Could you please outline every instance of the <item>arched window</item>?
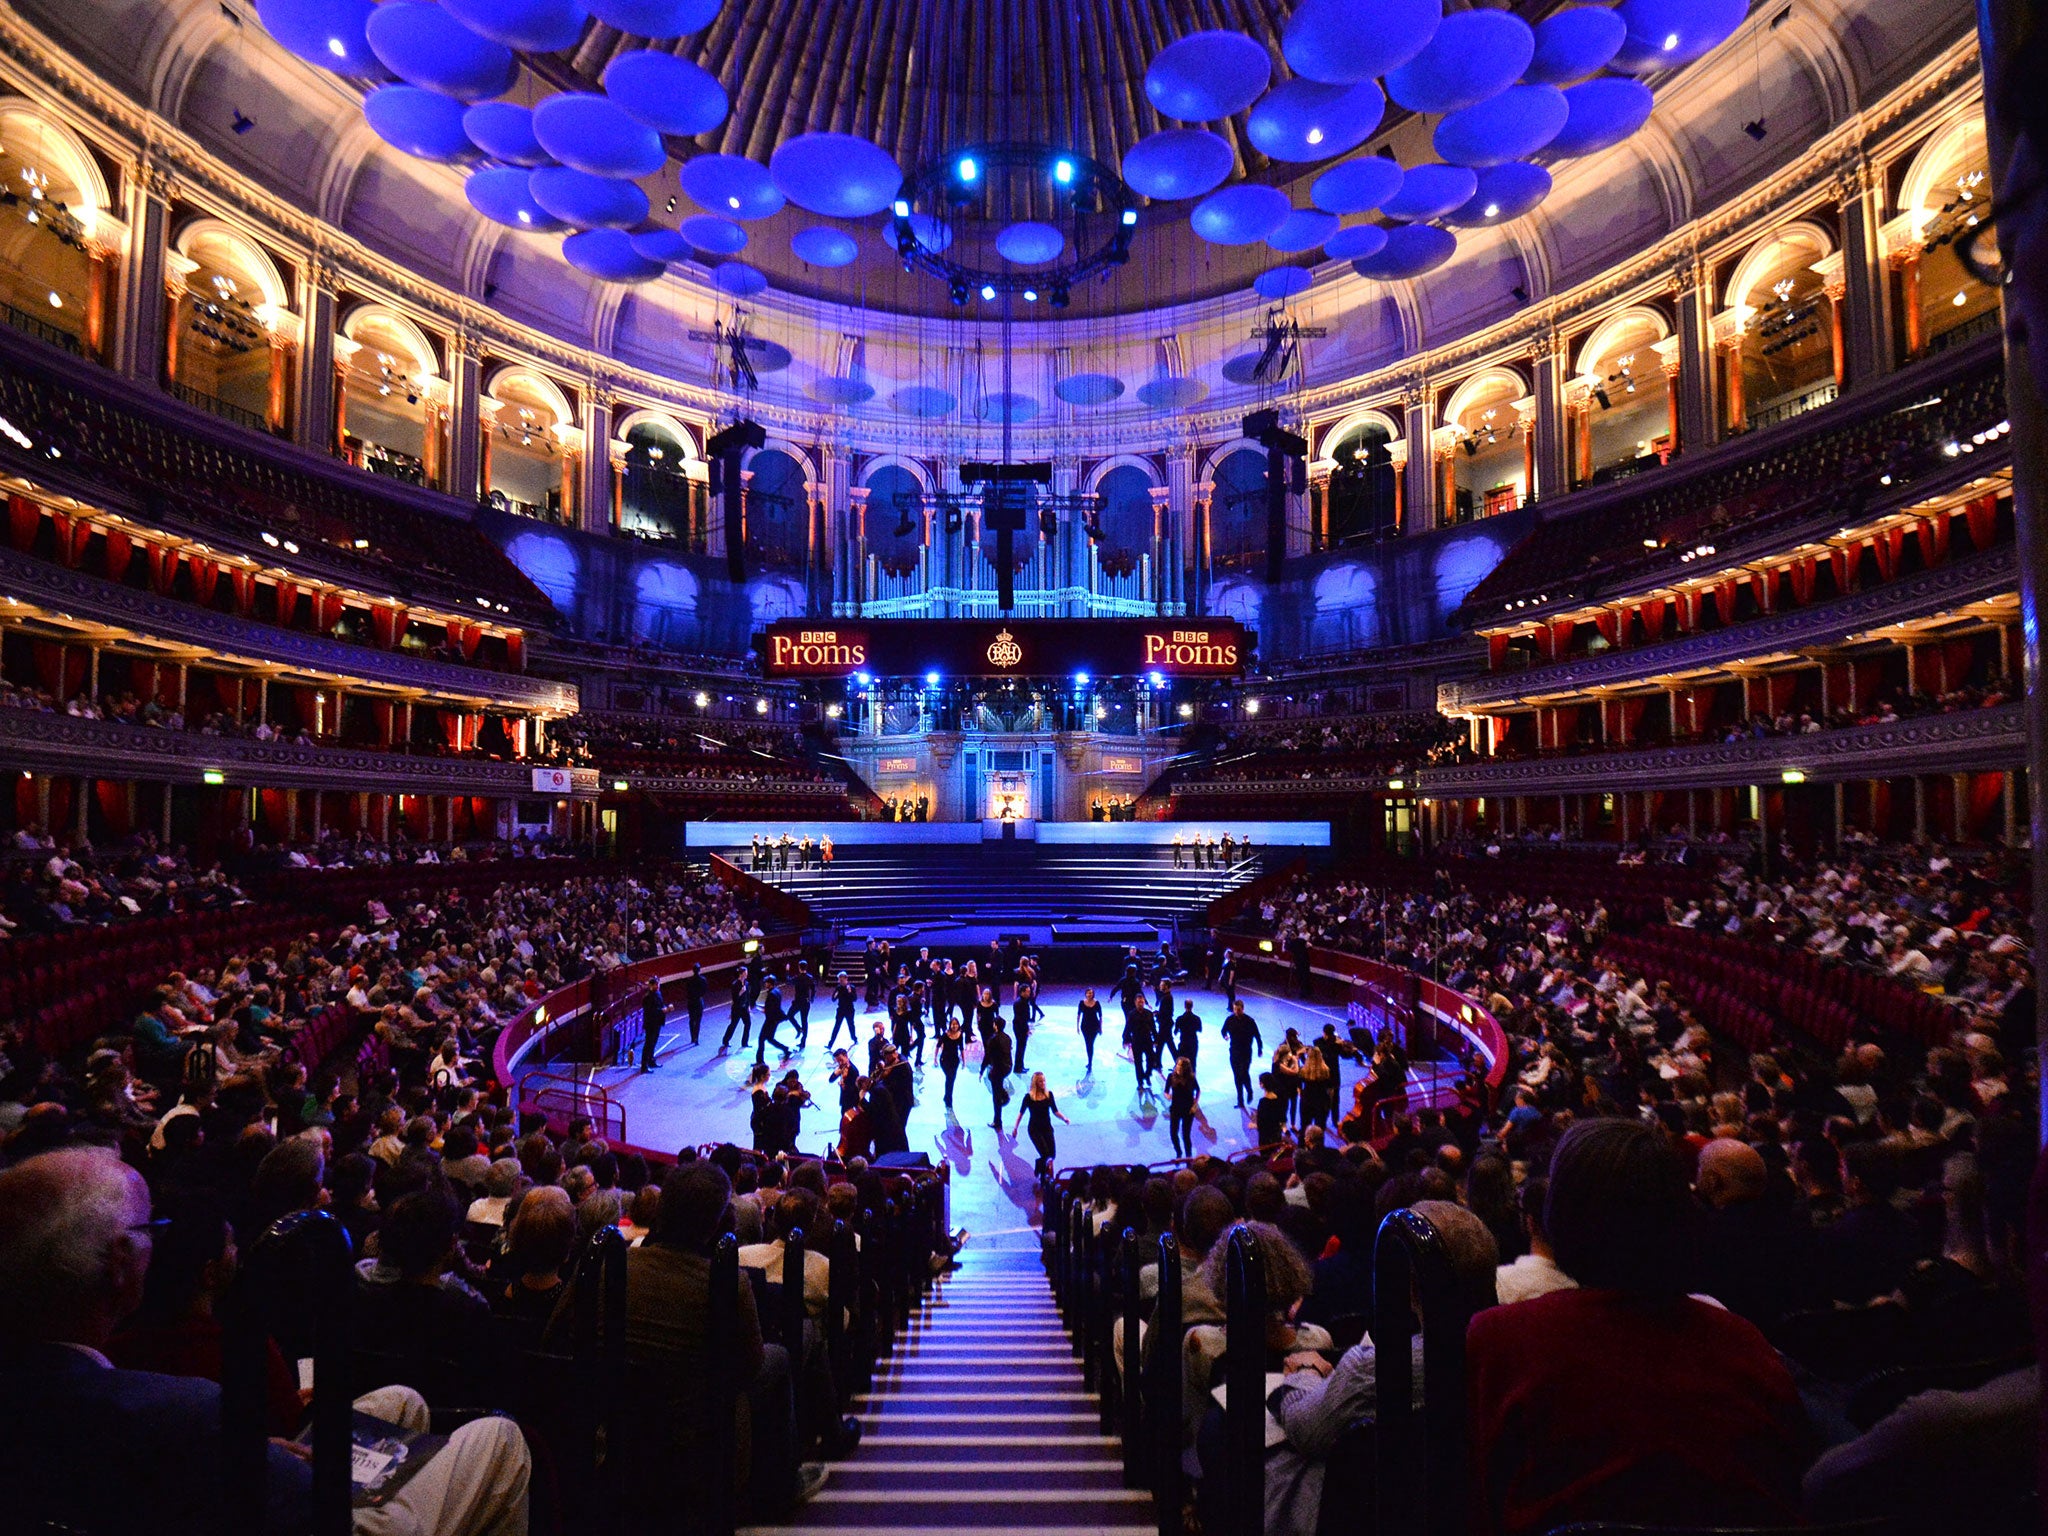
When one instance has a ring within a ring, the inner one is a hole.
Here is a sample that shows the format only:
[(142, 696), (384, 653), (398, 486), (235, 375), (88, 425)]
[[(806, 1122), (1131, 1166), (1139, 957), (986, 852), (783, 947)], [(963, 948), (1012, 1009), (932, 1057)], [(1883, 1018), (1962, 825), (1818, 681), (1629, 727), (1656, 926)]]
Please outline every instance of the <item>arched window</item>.
[(568, 440), (573, 432), (573, 413), (559, 388), (542, 376), (524, 368), (506, 368), (494, 377), (485, 413), (485, 485), (491, 504), (515, 513), (561, 521), (570, 521), (567, 473)]
[(808, 548), (810, 498), (802, 465), (788, 453), (770, 447), (754, 453), (746, 466), (750, 473), (746, 485), (746, 538), (749, 551), (764, 565), (773, 569), (798, 569), (803, 565)]
[(1266, 461), (1262, 452), (1241, 447), (1227, 454), (1214, 468), (1210, 521), (1213, 567), (1217, 570), (1250, 570), (1263, 565), (1267, 546), (1267, 504)]
[(107, 207), (104, 180), (82, 142), (19, 98), (0, 103), (0, 301), (6, 304), (12, 324), (73, 351), (100, 352), (112, 317), (105, 299), (104, 263), (96, 263), (90, 248), (98, 217)]
[(277, 329), (289, 310), (289, 291), (269, 256), (242, 234), (218, 220), (198, 219), (183, 228), (174, 242), (172, 271), (182, 274), (168, 320), (165, 362), (173, 391), (188, 402), (256, 430), (281, 430), (285, 427), (286, 341)]
[(621, 472), (620, 519), (623, 530), (642, 537), (683, 542), (697, 554), (704, 551), (708, 508), (708, 483), (690, 478), (684, 467), (694, 456), (694, 446), (682, 426), (665, 416), (648, 413), (638, 415), (626, 428)]
[(1398, 530), (1397, 473), (1390, 450), (1396, 437), (1384, 423), (1370, 419), (1344, 432), (1323, 455), (1334, 463), (1326, 491), (1328, 538), (1332, 545), (1343, 545), (1388, 537)]
[(1517, 404), (1528, 394), (1522, 377), (1509, 368), (1488, 368), (1459, 385), (1446, 403), (1445, 426), (1452, 430), (1448, 497), (1443, 511), (1446, 524), (1466, 522), (1517, 508), (1526, 496), (1528, 487), (1528, 426)]
[(910, 470), (899, 464), (884, 464), (866, 479), (865, 535), (867, 549), (883, 568), (901, 576), (915, 569), (923, 539), (923, 486)]
[(1961, 238), (1979, 226), (1990, 202), (1989, 159), (1983, 118), (1974, 112), (1934, 136), (1914, 158), (1900, 187), (1900, 217), (1904, 224), (1891, 241), (1900, 299), (1901, 350), (1910, 356), (1971, 337), (1997, 325), (1997, 291), (1977, 278), (1959, 259), (1956, 248)]
[(381, 305), (358, 305), (343, 323), (342, 336), (347, 345), (336, 349), (340, 384), (337, 400), (337, 439), (341, 455), (364, 469), (415, 484), (442, 487), (446, 454), (446, 386), (433, 345), (411, 321)]
[(1102, 535), (1097, 552), (1105, 567), (1121, 575), (1136, 569), (1141, 557), (1151, 552), (1155, 519), (1151, 476), (1137, 466), (1125, 464), (1112, 468), (1097, 484)]
[(1672, 437), (1671, 393), (1658, 344), (1668, 337), (1671, 329), (1661, 312), (1645, 307), (1631, 307), (1605, 321), (1588, 336), (1578, 358), (1573, 483), (1600, 482), (1668, 458)]
[(1826, 231), (1802, 220), (1774, 234), (1745, 256), (1731, 279), (1726, 305), (1741, 321), (1739, 343), (1731, 357), (1731, 367), (1740, 367), (1731, 395), (1731, 419), (1739, 403), (1744, 427), (1764, 427), (1833, 400), (1836, 390), (1832, 305), (1817, 267), (1832, 253), (1833, 243)]

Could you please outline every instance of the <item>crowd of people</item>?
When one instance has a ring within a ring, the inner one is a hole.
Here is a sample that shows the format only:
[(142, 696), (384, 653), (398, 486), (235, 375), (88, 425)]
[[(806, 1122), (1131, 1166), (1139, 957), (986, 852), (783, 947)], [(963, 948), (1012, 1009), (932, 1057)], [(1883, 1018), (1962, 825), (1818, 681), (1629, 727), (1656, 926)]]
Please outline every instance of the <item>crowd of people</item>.
[[(1734, 1052), (1702, 1026), (1681, 991), (1607, 959), (1605, 904), (1459, 891), (1388, 892), (1343, 879), (1301, 883), (1274, 895), (1251, 925), (1287, 953), (1299, 941), (1370, 955), (1429, 975), (1482, 1001), (1508, 1032), (1512, 1067), (1497, 1097), (1469, 1074), (1446, 1101), (1324, 1123), (1325, 1094), (1309, 1107), (1300, 1043), (1261, 1080), (1272, 1108), (1254, 1160), (1201, 1159), (1166, 1173), (1109, 1166), (1084, 1172), (1098, 1243), (1172, 1230), (1181, 1242), (1187, 1394), (1184, 1434), (1203, 1471), (1197, 1506), (1219, 1515), (1229, 1474), (1210, 1368), (1222, 1348), (1224, 1238), (1244, 1222), (1265, 1260), (1271, 1413), (1265, 1481), (1268, 1536), (1307, 1536), (1331, 1528), (1325, 1488), (1360, 1498), (1353, 1432), (1374, 1418), (1370, 1245), (1380, 1218), (1408, 1206), (1436, 1227), (1471, 1325), (1467, 1374), (1478, 1530), (1530, 1534), (1578, 1519), (1772, 1525), (1920, 1511), (1950, 1529), (1957, 1511), (2010, 1520), (2029, 1475), (2039, 1400), (2020, 1281), (2035, 1110), (2018, 1049), (2033, 1038), (2031, 959), (2008, 868), (1966, 864), (1937, 850), (1862, 847), (1766, 881), (1734, 860), (1720, 869), (1712, 897), (1673, 908), (1674, 923), (1717, 926), (1893, 973), (1902, 941), (1955, 1002), (1951, 1036), (1922, 1053), (1863, 1029), (1837, 1057), (1792, 1039), (1773, 1052)], [(1852, 1402), (1854, 1384), (1879, 1368), (1942, 1366), (1961, 1389), (1875, 1421)], [(1397, 1080), (1399, 1045), (1360, 1030), (1317, 1051), (1316, 1076), (1373, 1060), (1352, 1098), (1364, 1109)], [(1918, 1482), (1932, 1455), (1955, 1477)]]

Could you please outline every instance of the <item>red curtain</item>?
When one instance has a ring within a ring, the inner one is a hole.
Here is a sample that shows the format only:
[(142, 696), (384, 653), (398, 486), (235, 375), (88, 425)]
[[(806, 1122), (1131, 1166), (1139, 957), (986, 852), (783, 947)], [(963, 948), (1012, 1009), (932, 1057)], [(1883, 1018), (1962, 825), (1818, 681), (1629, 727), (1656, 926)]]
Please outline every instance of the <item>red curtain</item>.
[(1597, 632), (1612, 646), (1620, 643), (1620, 626), (1619, 617), (1615, 611), (1610, 609), (1603, 609), (1595, 613), (1594, 621)]
[(105, 532), (105, 559), (107, 576), (111, 581), (120, 582), (124, 580), (134, 554), (134, 542), (125, 530), (109, 527)]
[(229, 576), (235, 611), (241, 618), (253, 615), (257, 584), (255, 571), (236, 568), (229, 571)]
[(36, 784), (33, 776), (13, 776), (17, 827), (32, 828), (36, 822)]
[(1771, 674), (1767, 679), (1767, 699), (1770, 712), (1775, 715), (1786, 710), (1792, 700), (1797, 680), (1796, 676), (1790, 673)]
[(407, 609), (398, 605), (376, 604), (371, 609), (371, 625), (373, 642), (380, 647), (390, 649), (397, 647), (407, 628), (409, 617)]
[(1699, 595), (1697, 591), (1680, 591), (1674, 600), (1677, 628), (1680, 634), (1690, 633), (1697, 626)]
[(63, 513), (53, 513), (52, 517), (56, 538), (56, 547), (60, 560), (69, 568), (76, 569), (82, 564), (92, 532), (92, 524), (83, 517), (76, 517)]
[(1775, 604), (1776, 572), (1771, 570), (1750, 572), (1750, 584), (1760, 613), (1768, 614), (1774, 611)]
[(2005, 778), (2003, 772), (1984, 772), (1971, 775), (1966, 806), (1967, 822), (1965, 831), (1973, 831), (1981, 825), (1999, 803), (2004, 789)]
[(1613, 701), (1616, 706), (1621, 739), (1632, 743), (1637, 739), (1640, 722), (1649, 701), (1647, 696), (1629, 696)]
[(1903, 552), (1905, 530), (1903, 525), (1896, 525), (1878, 532), (1871, 541), (1877, 561), (1881, 579), (1891, 581), (1898, 570), (1901, 556)]
[(1829, 556), (1838, 592), (1846, 593), (1854, 589), (1859, 549), (1836, 546), (1831, 548)]
[(192, 577), (196, 600), (202, 605), (211, 605), (222, 570), (220, 563), (211, 559), (187, 554), (187, 565)]
[(129, 811), (128, 787), (126, 781), (98, 779), (94, 781), (94, 790), (99, 810), (108, 831), (116, 837), (126, 837), (132, 829)]
[(1924, 563), (1931, 567), (1943, 563), (1947, 557), (1949, 549), (1951, 524), (1949, 515), (1944, 512), (1929, 518), (1921, 519), (1918, 524), (1918, 535)]
[(1653, 597), (1640, 604), (1638, 609), (1646, 642), (1654, 642), (1663, 639), (1668, 614), (1672, 606), (1672, 600), (1668, 597)]
[(15, 547), (24, 552), (32, 551), (43, 515), (41, 505), (19, 495), (11, 495), (9, 499), (9, 528), (10, 538)]
[[(1499, 671), (1504, 662), (1512, 637), (1505, 633), (1493, 633), (1488, 636), (1489, 670)], [(508, 649), (514, 653), (514, 665), (519, 665), (518, 652), (523, 651), (523, 636), (515, 634), (508, 639)]]
[(1737, 590), (1735, 578), (1729, 578), (1715, 584), (1711, 589), (1716, 609), (1722, 624), (1731, 624), (1734, 620)]
[(1794, 600), (1799, 604), (1804, 605), (1812, 600), (1817, 568), (1815, 556), (1807, 555), (1794, 558), (1787, 567), (1787, 576)]
[(342, 595), (338, 593), (321, 593), (314, 597), (314, 615), (317, 626), (322, 633), (331, 633), (342, 617), (345, 605)]
[(507, 655), (509, 664), (513, 670), (523, 671), (525, 664), (525, 644), (523, 632), (511, 632), (506, 639)]
[(479, 625), (450, 619), (446, 627), (449, 646), (456, 648), (465, 659), (473, 658), (481, 641), (482, 631)]
[(54, 776), (49, 779), (49, 820), (45, 831), (57, 832), (61, 830), (67, 832), (71, 828), (75, 802), (74, 794), (75, 780), (67, 776)]
[(1945, 691), (1965, 686), (1975, 659), (1976, 643), (1973, 637), (1941, 642), (1941, 652), (1943, 671), (1940, 680)]
[(181, 556), (180, 552), (170, 547), (146, 541), (143, 546), (147, 563), (150, 589), (158, 595), (170, 595), (174, 584)]
[(279, 580), (276, 584), (276, 621), (279, 625), (289, 627), (295, 620), (301, 589), (293, 582)]
[(379, 699), (371, 701), (371, 708), (379, 745), (388, 747), (394, 743), (395, 706), (392, 700)]
[(37, 640), (32, 645), (36, 676), (42, 688), (51, 693), (60, 705), (83, 687), (86, 678), (88, 657), (84, 648), (72, 648), (53, 642)]
[(1995, 494), (1978, 497), (1965, 505), (1964, 509), (1969, 536), (1974, 546), (1979, 549), (1988, 548), (1995, 536), (1997, 503)]

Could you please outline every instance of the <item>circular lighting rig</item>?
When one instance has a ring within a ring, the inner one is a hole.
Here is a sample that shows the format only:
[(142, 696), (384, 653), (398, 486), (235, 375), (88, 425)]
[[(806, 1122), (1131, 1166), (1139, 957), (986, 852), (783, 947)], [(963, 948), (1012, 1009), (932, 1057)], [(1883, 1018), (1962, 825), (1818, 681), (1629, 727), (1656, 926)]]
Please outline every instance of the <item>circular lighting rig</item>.
[[(956, 304), (977, 292), (985, 302), (1010, 294), (1028, 298), (1047, 294), (1054, 307), (1065, 307), (1072, 289), (1092, 276), (1126, 265), (1138, 216), (1138, 197), (1113, 169), (1078, 152), (1032, 143), (998, 142), (963, 146), (946, 152), (907, 177), (893, 202), (890, 239), (906, 271), (921, 270), (945, 282)], [(1029, 218), (1065, 233), (1069, 259), (1056, 265), (1012, 263), (995, 254), (994, 234)], [(989, 227), (989, 239), (963, 242), (958, 237), (969, 220)], [(930, 239), (935, 228), (947, 231), (941, 240)], [(985, 249), (991, 258), (984, 264), (975, 259)]]

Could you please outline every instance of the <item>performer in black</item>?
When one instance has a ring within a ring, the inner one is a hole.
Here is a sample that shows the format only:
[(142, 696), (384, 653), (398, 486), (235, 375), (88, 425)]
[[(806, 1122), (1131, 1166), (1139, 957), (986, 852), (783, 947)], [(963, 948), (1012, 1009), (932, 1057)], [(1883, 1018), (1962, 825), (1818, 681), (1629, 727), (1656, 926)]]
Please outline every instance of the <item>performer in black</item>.
[(1035, 988), (1029, 980), (1020, 975), (1013, 1001), (1013, 1030), (1016, 1048), (1014, 1071), (1020, 1076), (1026, 1071), (1025, 1060), (1033, 1015)]
[(656, 1057), (659, 1037), (666, 1017), (658, 983), (650, 984), (642, 999), (641, 1016), (643, 1036), (641, 1047), (641, 1072), (651, 1072), (658, 1065)]
[(742, 1050), (749, 1042), (751, 1027), (750, 995), (746, 970), (742, 967), (735, 971), (731, 987), (729, 1021), (721, 1043), (721, 1052), (730, 1048), (734, 1030), (740, 1029)]
[(762, 1029), (757, 1041), (757, 1062), (765, 1061), (765, 1049), (772, 1043), (783, 1057), (787, 1058), (792, 1052), (776, 1036), (776, 1030), (785, 1017), (785, 1007), (779, 979), (771, 979), (764, 996)]
[(1140, 991), (1135, 1000), (1135, 1008), (1127, 1014), (1125, 1042), (1131, 1054), (1139, 1092), (1143, 1095), (1150, 1093), (1150, 1078), (1158, 1048), (1155, 1030), (1155, 1021)]
[(850, 1043), (858, 1044), (856, 1016), (856, 991), (846, 971), (842, 970), (838, 973), (834, 991), (835, 1005), (835, 1017), (827, 1049), (832, 1049), (836, 1044), (838, 1034), (842, 1026), (847, 1030)]
[(701, 963), (693, 965), (691, 975), (685, 980), (684, 989), (691, 1046), (698, 1044), (708, 989)]
[(1033, 1072), (1028, 1090), (1020, 1101), (1019, 1113), (1012, 1127), (1013, 1139), (1028, 1113), (1030, 1120), (1030, 1138), (1038, 1155), (1034, 1162), (1034, 1173), (1043, 1178), (1051, 1173), (1057, 1148), (1051, 1120), (1056, 1117), (1063, 1123), (1070, 1123), (1067, 1117), (1057, 1109), (1056, 1100), (1047, 1086), (1043, 1072)]
[(1222, 1033), (1227, 1042), (1235, 1087), (1237, 1108), (1244, 1109), (1248, 1100), (1256, 1102), (1258, 1096), (1254, 1091), (1251, 1068), (1256, 1053), (1262, 1048), (1263, 1042), (1254, 1019), (1246, 1012), (1241, 1001), (1233, 999), (1230, 1012), (1222, 1026)]
[(1217, 984), (1229, 1003), (1234, 1007), (1237, 1000), (1237, 966), (1234, 953), (1227, 948), (1223, 953)]
[(807, 1049), (809, 1032), (809, 1012), (816, 989), (816, 982), (805, 961), (799, 960), (792, 981), (792, 998), (790, 1015), (798, 1034), (798, 1050)]
[[(1203, 1025), (1189, 998), (1183, 1005), (1182, 1012), (1174, 1021), (1173, 1032), (1174, 1042), (1172, 1048), (1177, 1057), (1186, 1059), (1190, 1064), (1198, 1068), (1200, 1037)], [(1165, 1010), (1162, 1006), (1161, 1017), (1165, 1017)]]
[(965, 1037), (959, 1020), (949, 1020), (937, 1044), (937, 1058), (945, 1077), (944, 1104), (950, 1112), (953, 1105), (953, 1095), (957, 1073), (964, 1057)]
[(1193, 1063), (1182, 1056), (1165, 1080), (1170, 1136), (1175, 1156), (1193, 1157), (1192, 1125), (1199, 1102), (1200, 1090)]
[(1002, 1113), (1008, 1101), (1007, 1079), (1011, 1072), (1012, 1058), (1010, 1040), (1003, 1027), (1001, 1016), (991, 1001), (983, 1040), (984, 1054), (982, 1074), (989, 1082), (992, 1097), (993, 1115), (991, 1127), (1000, 1133)]
[(1087, 1067), (1086, 1074), (1092, 1076), (1093, 1053), (1097, 1039), (1102, 1031), (1103, 1008), (1091, 986), (1085, 990), (1083, 998), (1077, 1007), (1077, 1023), (1087, 1056)]

